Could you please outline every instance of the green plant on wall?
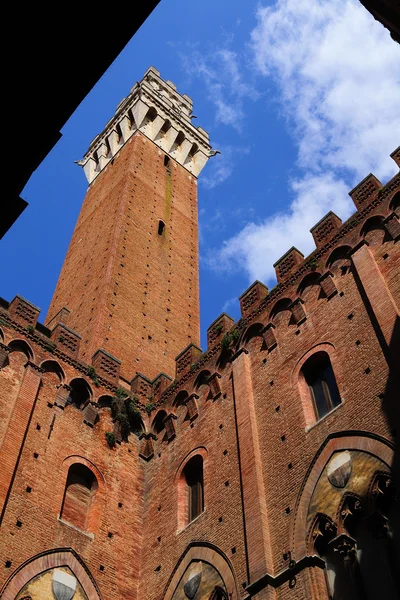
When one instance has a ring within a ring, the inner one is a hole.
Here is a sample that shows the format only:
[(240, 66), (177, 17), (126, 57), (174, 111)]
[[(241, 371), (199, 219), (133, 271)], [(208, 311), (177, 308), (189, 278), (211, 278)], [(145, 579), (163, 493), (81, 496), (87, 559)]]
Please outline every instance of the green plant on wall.
[(235, 343), (239, 340), (240, 334), (239, 330), (235, 328), (235, 329), (229, 332), (225, 333), (221, 341), (221, 344), (222, 348), (226, 349), (232, 344), (230, 343)]
[(134, 431), (141, 430), (142, 424), (140, 411), (137, 406), (137, 398), (127, 396), (125, 390), (119, 390), (118, 395), (114, 395), (111, 402), (111, 411), (113, 419), (119, 425), (121, 437), (125, 441), (127, 440), (130, 433)]
[(148, 402), (145, 407), (145, 409), (146, 413), (150, 416), (152, 411), (154, 410), (155, 406), (156, 405), (152, 402)]
[(105, 435), (106, 440), (108, 445), (110, 448), (114, 448), (116, 444), (116, 437), (114, 433), (115, 432), (106, 432)]
[(93, 366), (89, 366), (87, 370), (87, 374), (92, 380), (94, 384), (94, 385), (99, 386), (100, 384), (100, 382), (98, 378), (97, 373), (94, 367)]

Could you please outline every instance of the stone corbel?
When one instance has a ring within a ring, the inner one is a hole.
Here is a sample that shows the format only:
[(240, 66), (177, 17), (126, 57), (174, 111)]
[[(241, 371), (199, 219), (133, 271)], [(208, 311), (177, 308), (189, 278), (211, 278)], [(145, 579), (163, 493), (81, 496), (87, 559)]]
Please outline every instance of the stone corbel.
[(176, 436), (175, 426), (173, 421), (177, 419), (176, 415), (172, 413), (170, 413), (170, 414), (166, 416), (163, 422), (165, 426), (166, 432), (167, 441), (169, 442), (173, 440)]
[(334, 296), (338, 291), (330, 271), (325, 272), (319, 279), (319, 283), (325, 295), (328, 300)]
[(291, 308), (291, 310), (292, 314), (297, 326), (301, 324), (305, 321), (307, 317), (303, 306), (304, 302), (301, 298), (297, 298), (292, 304), (290, 308)]
[(58, 388), (54, 404), (62, 409), (64, 409), (68, 402), (70, 395), (70, 393), (72, 388), (69, 386), (65, 384), (63, 384)]
[(158, 438), (154, 434), (150, 433), (142, 433), (139, 437), (141, 444), (139, 452), (139, 456), (148, 462), (154, 455), (154, 447), (153, 440), (155, 440)]
[(329, 545), (333, 548), (334, 552), (338, 552), (342, 558), (344, 562), (348, 561), (353, 562), (356, 556), (356, 541), (347, 534), (343, 533), (336, 537), (331, 541)]
[(88, 425), (88, 426), (93, 427), (96, 422), (98, 418), (98, 410), (95, 404), (91, 402), (85, 406), (85, 407), (83, 411), (83, 422)]
[(193, 393), (184, 400), (188, 413), (189, 419), (191, 421), (198, 417), (198, 410), (197, 401), (199, 398), (198, 394)]
[(210, 376), (207, 383), (209, 384), (212, 399), (215, 400), (222, 394), (222, 392), (220, 384), (221, 375), (216, 372)]
[(275, 327), (272, 323), (269, 323), (264, 329), (262, 333), (262, 336), (267, 348), (269, 352), (273, 350), (277, 345), (277, 342), (274, 331)]
[(400, 223), (398, 218), (395, 212), (394, 212), (389, 215), (389, 216), (385, 218), (384, 223), (385, 228), (393, 239), (395, 241), (397, 241), (400, 237)]

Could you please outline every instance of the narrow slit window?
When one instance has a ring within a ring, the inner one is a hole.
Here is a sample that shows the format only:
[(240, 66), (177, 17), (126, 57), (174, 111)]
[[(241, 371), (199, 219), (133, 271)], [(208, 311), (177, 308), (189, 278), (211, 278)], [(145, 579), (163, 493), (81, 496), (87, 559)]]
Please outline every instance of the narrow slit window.
[(158, 227), (158, 235), (161, 236), (164, 234), (165, 228), (165, 223), (161, 220), (159, 220)]

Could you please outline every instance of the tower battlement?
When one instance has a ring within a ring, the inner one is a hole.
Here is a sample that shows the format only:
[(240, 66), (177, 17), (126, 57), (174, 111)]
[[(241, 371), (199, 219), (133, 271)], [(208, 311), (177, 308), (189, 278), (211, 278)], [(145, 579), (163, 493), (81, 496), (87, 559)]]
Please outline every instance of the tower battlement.
[(211, 147), (208, 134), (204, 129), (191, 125), (193, 101), (185, 94), (181, 95), (171, 81), (164, 81), (155, 67), (149, 67), (142, 80), (133, 86), (128, 96), (120, 102), (113, 117), (107, 123), (102, 133), (95, 137), (83, 159), (78, 162), (83, 168), (89, 183), (93, 181), (128, 141), (135, 132), (139, 131), (151, 140), (162, 150), (191, 173), (197, 177), (209, 159)]

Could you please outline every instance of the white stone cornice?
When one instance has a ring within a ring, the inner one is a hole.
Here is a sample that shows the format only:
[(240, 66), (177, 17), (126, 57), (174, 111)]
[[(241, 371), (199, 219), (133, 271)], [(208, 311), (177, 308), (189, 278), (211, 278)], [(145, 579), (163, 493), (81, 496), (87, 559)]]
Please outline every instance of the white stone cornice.
[(137, 130), (141, 132), (192, 174), (197, 177), (209, 158), (211, 148), (207, 132), (200, 127), (193, 126), (191, 120), (193, 102), (186, 94), (182, 95), (177, 92), (176, 87), (172, 82), (163, 80), (156, 69), (149, 67), (142, 80), (133, 86), (129, 95), (119, 103), (114, 116), (110, 119), (102, 133), (95, 137), (83, 159), (77, 162), (82, 166), (90, 184)]

